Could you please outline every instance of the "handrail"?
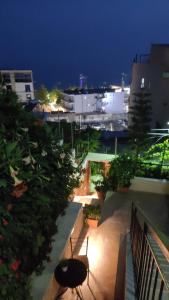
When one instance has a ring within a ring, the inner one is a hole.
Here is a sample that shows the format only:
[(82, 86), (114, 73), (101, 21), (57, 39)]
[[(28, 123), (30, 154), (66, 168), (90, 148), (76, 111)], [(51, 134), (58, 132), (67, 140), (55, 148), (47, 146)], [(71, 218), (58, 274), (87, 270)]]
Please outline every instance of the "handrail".
[[(136, 206), (133, 202), (132, 205), (132, 206), (136, 208), (137, 208), (137, 210), (142, 216), (146, 222), (149, 228), (152, 232), (152, 233), (156, 233), (155, 234), (158, 238), (163, 244), (163, 245), (167, 250), (165, 251), (169, 252), (169, 248), (168, 250), (167, 247), (159, 235), (159, 232), (160, 230), (157, 225), (153, 224), (146, 214), (143, 210), (138, 204)], [(168, 238), (168, 242), (169, 244), (169, 240)]]
[[(149, 300), (151, 295), (151, 299), (155, 299), (157, 295), (159, 300), (165, 299), (166, 295), (169, 295), (169, 280), (166, 276), (165, 271), (161, 267), (159, 263), (157, 254), (153, 248), (152, 241), (159, 251), (160, 248), (156, 242), (153, 238), (152, 234), (152, 225), (141, 209), (136, 206), (132, 203), (131, 225), (130, 229), (131, 237), (131, 242), (134, 265), (136, 277), (137, 295), (139, 300)], [(160, 251), (160, 256), (166, 264), (169, 268), (169, 264), (167, 260), (162, 251)], [(142, 220), (141, 223), (138, 214), (139, 213)]]

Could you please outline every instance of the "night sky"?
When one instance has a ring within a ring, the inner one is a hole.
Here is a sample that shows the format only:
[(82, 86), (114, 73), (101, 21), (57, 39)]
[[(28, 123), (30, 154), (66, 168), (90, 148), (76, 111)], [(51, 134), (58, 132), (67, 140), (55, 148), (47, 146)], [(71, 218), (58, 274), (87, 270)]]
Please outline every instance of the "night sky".
[(82, 73), (87, 76), (88, 86), (98, 86), (104, 82), (118, 84), (121, 80), (121, 73), (124, 72), (128, 75), (128, 81), (130, 84), (132, 60), (136, 53), (145, 54), (149, 52), (151, 43), (169, 43), (169, 0), (83, 0), (0, 0), (0, 69), (10, 68), (23, 69), (27, 68), (33, 70), (34, 78), (36, 85), (45, 84), (48, 88), (73, 86), (79, 84), (79, 74)]

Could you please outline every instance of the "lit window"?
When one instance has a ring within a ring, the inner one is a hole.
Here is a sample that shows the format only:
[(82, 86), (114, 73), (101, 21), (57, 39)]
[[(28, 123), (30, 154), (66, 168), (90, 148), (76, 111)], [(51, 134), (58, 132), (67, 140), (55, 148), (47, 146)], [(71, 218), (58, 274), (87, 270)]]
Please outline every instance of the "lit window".
[(141, 88), (144, 88), (145, 86), (145, 79), (143, 77), (141, 80)]
[(31, 94), (26, 94), (26, 96), (27, 100), (31, 100)]

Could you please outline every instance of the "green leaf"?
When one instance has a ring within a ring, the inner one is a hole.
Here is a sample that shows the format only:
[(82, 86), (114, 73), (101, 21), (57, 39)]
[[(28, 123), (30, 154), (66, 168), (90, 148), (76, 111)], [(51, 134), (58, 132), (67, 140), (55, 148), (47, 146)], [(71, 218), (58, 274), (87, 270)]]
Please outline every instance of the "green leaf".
[(48, 204), (50, 200), (48, 196), (44, 195), (40, 195), (39, 198), (40, 199), (42, 203), (47, 204)]
[(7, 185), (7, 181), (4, 179), (0, 179), (0, 187), (4, 187), (4, 189)]
[(17, 142), (12, 142), (14, 143), (8, 143), (6, 146), (6, 151), (8, 158), (10, 156), (12, 152), (16, 147), (17, 146)]
[(3, 276), (8, 274), (9, 272), (9, 271), (6, 265), (4, 264), (3, 263), (0, 267), (0, 276)]
[(45, 239), (44, 236), (43, 236), (40, 234), (38, 234), (37, 237), (37, 246), (39, 249), (42, 245)]

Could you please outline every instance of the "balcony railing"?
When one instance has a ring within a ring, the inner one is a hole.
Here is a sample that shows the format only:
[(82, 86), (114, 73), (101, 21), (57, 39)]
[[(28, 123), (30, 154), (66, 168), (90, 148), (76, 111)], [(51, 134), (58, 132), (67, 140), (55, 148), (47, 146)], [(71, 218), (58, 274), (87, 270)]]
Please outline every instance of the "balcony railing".
[(153, 230), (145, 217), (141, 211), (134, 204), (132, 205), (131, 226), (130, 230), (131, 236), (132, 252), (133, 256), (134, 268), (136, 279), (136, 294), (139, 300), (157, 300), (165, 300), (169, 299), (169, 263), (167, 259), (164, 255), (159, 246), (153, 237)]

